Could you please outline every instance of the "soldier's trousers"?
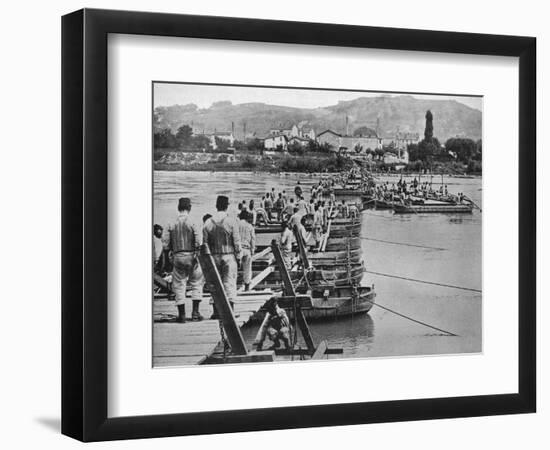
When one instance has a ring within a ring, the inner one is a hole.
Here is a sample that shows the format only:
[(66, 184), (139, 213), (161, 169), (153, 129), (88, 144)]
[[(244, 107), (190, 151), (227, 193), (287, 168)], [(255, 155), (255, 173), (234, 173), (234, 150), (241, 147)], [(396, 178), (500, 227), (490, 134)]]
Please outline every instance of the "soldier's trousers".
[[(186, 305), (186, 293), (188, 285), (191, 295), (191, 300), (201, 300), (204, 280), (201, 268), (198, 260), (193, 252), (179, 252), (174, 254), (173, 262), (172, 281), (172, 289), (175, 293), (176, 305)], [(188, 306), (191, 304), (187, 301)]]
[(244, 284), (250, 284), (252, 276), (252, 257), (251, 250), (243, 247), (242, 252), (242, 259), (241, 261), (243, 273), (243, 280)]
[(236, 300), (237, 280), (237, 272), (238, 270), (236, 258), (234, 254), (212, 254), (214, 262), (220, 275), (225, 292), (228, 300), (233, 302)]

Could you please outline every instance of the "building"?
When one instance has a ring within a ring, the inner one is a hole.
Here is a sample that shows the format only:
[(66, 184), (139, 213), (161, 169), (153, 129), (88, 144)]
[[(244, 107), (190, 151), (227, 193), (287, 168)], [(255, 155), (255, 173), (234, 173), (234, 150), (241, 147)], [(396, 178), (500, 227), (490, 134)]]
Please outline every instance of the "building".
[(235, 139), (233, 133), (234, 132), (226, 131), (219, 132), (216, 131), (211, 135), (213, 139), (217, 138), (222, 140), (228, 142), (230, 146), (233, 146)]
[(330, 145), (335, 151), (339, 151), (340, 147), (341, 135), (333, 130), (328, 129), (318, 134), (317, 138), (317, 142), (321, 145)]
[(332, 147), (334, 151), (349, 152), (357, 152), (356, 149), (360, 149), (359, 153), (364, 153), (368, 149), (374, 150), (381, 147), (381, 141), (374, 130), (370, 130), (370, 132), (365, 134), (360, 134), (352, 136), (348, 135), (342, 135), (332, 130), (328, 129), (320, 133), (317, 137), (317, 141), (320, 145), (327, 144)]
[(383, 156), (383, 162), (388, 165), (395, 164), (409, 164), (409, 155), (407, 149), (402, 149), (404, 150), (399, 149), (397, 154), (390, 152), (385, 152)]
[(263, 139), (264, 147), (267, 150), (275, 150), (279, 149), (285, 151), (287, 151), (289, 139), (285, 134), (278, 134), (276, 135), (271, 135)]
[(308, 145), (309, 141), (309, 139), (301, 137), (296, 136), (292, 136), (288, 141), (288, 145), (294, 144), (295, 145), (297, 144), (303, 147), (305, 147)]
[(396, 131), (395, 133), (391, 133), (386, 135), (382, 138), (382, 144), (385, 148), (391, 146), (397, 149), (406, 149), (408, 145), (413, 144), (418, 144), (420, 141), (420, 137), (419, 133), (406, 132), (402, 132)]
[(292, 128), (288, 128), (288, 129), (279, 127), (281, 128), (277, 128), (271, 129), (269, 131), (269, 136), (274, 136), (283, 135), (287, 137), (291, 137), (292, 133)]

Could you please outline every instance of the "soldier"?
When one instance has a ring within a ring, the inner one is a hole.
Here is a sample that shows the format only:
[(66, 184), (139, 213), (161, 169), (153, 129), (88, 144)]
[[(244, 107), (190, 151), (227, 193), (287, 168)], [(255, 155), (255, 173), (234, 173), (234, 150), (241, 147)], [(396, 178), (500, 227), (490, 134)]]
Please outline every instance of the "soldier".
[(190, 198), (180, 198), (178, 204), (179, 215), (174, 223), (170, 225), (167, 230), (168, 235), (166, 244), (167, 250), (171, 251), (173, 257), (172, 288), (175, 294), (178, 311), (177, 321), (183, 324), (186, 320), (185, 307), (187, 286), (189, 285), (192, 302), (192, 320), (198, 321), (203, 319), (199, 311), (200, 303), (202, 298), (203, 276), (197, 256), (197, 252), (202, 244), (202, 234), (199, 226), (190, 219), (191, 202)]
[(314, 211), (315, 209), (312, 228), (312, 234), (315, 241), (315, 248), (319, 250), (322, 237), (323, 223), (323, 214), (320, 208), (320, 202), (314, 206)]
[[(204, 242), (208, 245), (218, 271), (220, 275), (227, 298), (233, 308), (236, 295), (237, 273), (242, 254), (238, 223), (235, 219), (229, 217), (227, 211), (229, 204), (229, 199), (225, 196), (221, 195), (217, 197), (216, 206), (217, 212), (204, 224), (203, 233)], [(215, 308), (212, 318), (217, 318), (217, 312)]]
[(241, 211), (239, 218), (240, 219), (239, 226), (239, 232), (241, 241), (242, 255), (242, 264), (244, 288), (245, 291), (249, 291), (252, 273), (252, 257), (255, 251), (255, 232), (254, 228), (251, 224), (251, 213), (246, 211)]
[(284, 263), (287, 268), (291, 270), (292, 262), (292, 250), (293, 234), (290, 228), (290, 224), (287, 222), (282, 222), (282, 232), (280, 238), (281, 251)]
[(162, 274), (164, 266), (164, 260), (163, 256), (164, 252), (164, 245), (162, 241), (163, 229), (161, 225), (155, 224), (153, 228), (153, 262), (154, 272), (160, 275)]
[(270, 349), (278, 349), (282, 341), (285, 349), (290, 349), (290, 335), (291, 325), (286, 311), (278, 306), (277, 299), (274, 297), (269, 300), (266, 304), (266, 316), (258, 333), (254, 343), (258, 351), (262, 350), (263, 344), (267, 335), (273, 344)]

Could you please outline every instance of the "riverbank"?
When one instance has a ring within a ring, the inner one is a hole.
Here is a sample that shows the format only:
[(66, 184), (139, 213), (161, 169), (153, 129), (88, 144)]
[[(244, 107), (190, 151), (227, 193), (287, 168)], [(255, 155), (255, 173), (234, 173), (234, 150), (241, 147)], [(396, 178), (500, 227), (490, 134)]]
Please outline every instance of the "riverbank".
[(482, 165), (479, 160), (467, 165), (455, 161), (435, 162), (426, 167), (418, 160), (407, 165), (389, 165), (377, 160), (363, 159), (351, 155), (317, 152), (300, 155), (279, 153), (261, 154), (216, 153), (188, 152), (156, 152), (154, 160), (154, 170), (165, 171), (222, 172), (256, 172), (275, 173), (286, 172), (309, 173), (333, 173), (347, 170), (356, 165), (368, 166), (373, 174), (412, 174), (419, 173), (436, 175), (475, 176), (481, 176)]

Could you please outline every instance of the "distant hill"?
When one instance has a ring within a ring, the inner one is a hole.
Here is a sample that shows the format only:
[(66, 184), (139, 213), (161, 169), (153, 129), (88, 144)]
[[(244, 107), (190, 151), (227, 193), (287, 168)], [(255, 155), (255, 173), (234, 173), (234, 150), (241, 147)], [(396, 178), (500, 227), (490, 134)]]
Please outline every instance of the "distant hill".
[(332, 106), (320, 108), (298, 108), (257, 103), (232, 104), (228, 101), (215, 102), (210, 108), (200, 109), (194, 104), (155, 107), (155, 128), (170, 128), (174, 131), (183, 124), (191, 125), (197, 130), (208, 132), (230, 130), (233, 121), (236, 139), (242, 139), (246, 129), (246, 134), (264, 138), (272, 128), (289, 128), (294, 124), (302, 124), (312, 128), (318, 133), (328, 128), (341, 133), (346, 132), (346, 115), (348, 119), (348, 130), (350, 134), (361, 127), (376, 128), (377, 118), (379, 122), (379, 130), (382, 135), (393, 133), (397, 130), (418, 133), (423, 136), (426, 110), (430, 109), (434, 117), (434, 135), (442, 142), (451, 137), (460, 136), (475, 139), (481, 138), (482, 122), (482, 113), (454, 100), (418, 99), (408, 95), (393, 97), (383, 96), (376, 97), (363, 97), (348, 101), (341, 101)]

